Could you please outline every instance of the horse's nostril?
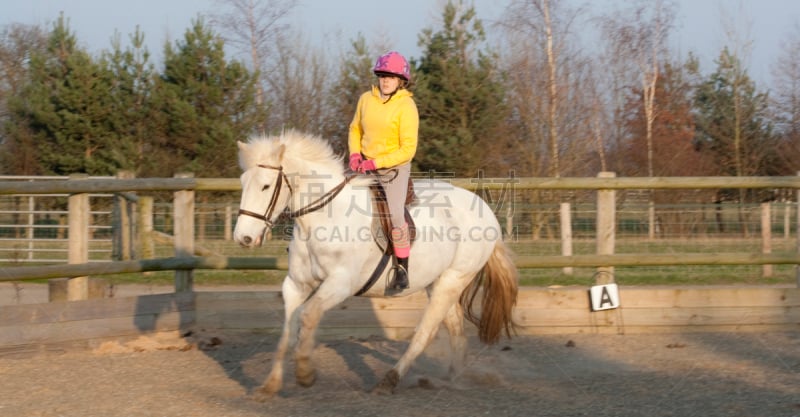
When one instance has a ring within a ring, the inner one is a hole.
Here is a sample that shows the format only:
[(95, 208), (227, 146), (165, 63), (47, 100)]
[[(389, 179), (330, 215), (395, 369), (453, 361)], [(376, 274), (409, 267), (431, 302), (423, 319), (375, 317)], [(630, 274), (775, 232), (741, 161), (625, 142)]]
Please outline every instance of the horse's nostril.
[(248, 236), (247, 236), (243, 238), (243, 243), (246, 245), (250, 245), (252, 241), (252, 238)]

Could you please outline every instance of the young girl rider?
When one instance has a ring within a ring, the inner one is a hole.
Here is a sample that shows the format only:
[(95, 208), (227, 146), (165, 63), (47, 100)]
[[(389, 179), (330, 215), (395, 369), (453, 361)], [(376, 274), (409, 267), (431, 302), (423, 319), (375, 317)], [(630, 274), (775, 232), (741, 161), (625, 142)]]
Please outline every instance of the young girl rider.
[(419, 120), (417, 108), (411, 93), (407, 88), (411, 79), (408, 61), (398, 52), (392, 51), (378, 57), (373, 69), (374, 74), (378, 77), (378, 85), (360, 96), (353, 120), (350, 125), (348, 142), (350, 155), (349, 166), (351, 170), (363, 173), (377, 170), (386, 195), (390, 212), (392, 228), (391, 237), (398, 263), (394, 281), (390, 286), (396, 290), (408, 288), (408, 261), (410, 250), (409, 229), (404, 217), (404, 208), (412, 161), (417, 148)]

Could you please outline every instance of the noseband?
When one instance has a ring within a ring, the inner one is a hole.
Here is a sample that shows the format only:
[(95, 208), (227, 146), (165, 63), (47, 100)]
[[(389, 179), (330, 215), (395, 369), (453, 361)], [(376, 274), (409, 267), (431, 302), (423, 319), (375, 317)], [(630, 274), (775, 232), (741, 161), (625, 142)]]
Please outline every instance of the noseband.
[[(274, 224), (270, 219), (274, 212), (284, 181), (289, 190), (290, 194), (293, 194), (293, 189), (281, 165), (277, 167), (268, 165), (258, 164), (257, 166), (261, 168), (277, 170), (279, 173), (271, 199), (264, 214), (260, 214), (240, 208), (238, 214), (252, 217), (264, 221), (268, 228), (272, 228)], [(320, 209), (333, 200), (344, 187), (354, 176), (346, 176), (344, 180), (335, 187), (310, 204), (289, 214), (289, 218), (296, 218)], [(262, 190), (266, 189), (266, 185)]]

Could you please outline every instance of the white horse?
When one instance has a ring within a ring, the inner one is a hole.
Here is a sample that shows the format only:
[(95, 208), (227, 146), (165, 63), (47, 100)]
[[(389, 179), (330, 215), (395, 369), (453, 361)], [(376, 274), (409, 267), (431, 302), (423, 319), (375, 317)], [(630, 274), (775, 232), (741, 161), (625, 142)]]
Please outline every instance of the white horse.
[[(240, 210), (233, 238), (244, 247), (260, 246), (266, 230), (287, 207), (294, 220), (293, 237), (289, 245), (289, 269), (281, 287), (285, 306), (285, 322), (268, 379), (254, 394), (260, 401), (279, 391), (282, 385), (285, 353), (295, 342), (296, 380), (300, 386), (311, 386), (316, 378), (310, 358), (315, 342), (315, 331), (324, 313), (361, 290), (375, 269), (383, 253), (370, 234), (373, 212), (368, 184), (375, 180), (369, 176), (345, 175), (343, 162), (323, 139), (289, 130), (278, 137), (254, 137), (247, 143), (238, 142), (242, 190)], [(429, 303), (407, 349), (398, 362), (372, 390), (377, 393), (390, 393), (433, 338), (442, 321), (449, 332), (452, 354), (451, 375), (459, 373), (465, 361), (466, 349), (463, 322), (465, 316), (479, 328), (479, 339), (488, 344), (497, 342), (504, 331), (509, 337), (513, 327), (512, 310), (517, 294), (517, 273), (503, 240), (500, 226), (488, 205), (475, 194), (442, 181), (415, 181), (418, 202), (410, 207), (418, 233), (411, 249), (409, 269), (410, 286), (401, 296), (425, 289), (428, 293)], [(389, 267), (363, 296), (384, 296), (390, 274)], [(483, 282), (483, 293), (479, 315), (472, 310), (472, 303)]]

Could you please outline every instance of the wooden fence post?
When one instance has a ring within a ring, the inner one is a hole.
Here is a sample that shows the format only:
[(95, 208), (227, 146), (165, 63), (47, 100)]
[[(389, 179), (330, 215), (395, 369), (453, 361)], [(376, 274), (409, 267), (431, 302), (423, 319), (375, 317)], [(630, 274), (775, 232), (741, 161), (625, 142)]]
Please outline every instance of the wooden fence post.
[[(68, 264), (78, 264), (88, 262), (89, 246), (88, 248), (89, 236), (90, 208), (89, 195), (85, 193), (72, 194), (68, 198), (68, 243), (69, 247), (68, 256)], [(89, 297), (89, 276), (82, 276), (80, 277), (71, 277), (67, 283), (67, 301), (82, 300), (87, 300)], [(69, 176), (69, 181), (84, 180), (89, 179), (87, 174), (73, 174)]]
[(791, 201), (786, 201), (784, 202), (783, 231), (784, 231), (783, 236), (784, 240), (790, 239), (791, 231), (791, 213), (792, 205)]
[(35, 227), (35, 197), (32, 195), (28, 197), (28, 211), (26, 233), (26, 237), (28, 240), (28, 252), (27, 256), (29, 260), (34, 260), (34, 251)]
[[(597, 193), (596, 248), (598, 255), (609, 255), (614, 254), (615, 246), (615, 190), (611, 189), (599, 189)], [(597, 268), (596, 279), (596, 284), (600, 285), (614, 282), (613, 272), (615, 271), (613, 266), (601, 266)], [(615, 172), (603, 172), (598, 173), (598, 178), (615, 178)]]
[[(571, 218), (571, 204), (568, 202), (562, 202), (560, 205), (560, 224), (561, 230), (562, 252), (562, 256), (572, 256), (573, 254)], [(571, 267), (565, 267), (561, 270), (564, 274), (569, 275), (573, 274), (574, 269)]]
[(154, 229), (153, 224), (153, 211), (154, 199), (150, 196), (139, 196), (138, 208), (138, 226), (137, 231), (138, 251), (140, 259), (152, 259), (155, 255), (154, 241), (152, 237), (152, 233)]
[(231, 206), (226, 204), (225, 206), (224, 219), (224, 228), (223, 226), (224, 234), (224, 238), (227, 242), (232, 240), (232, 216), (233, 218), (232, 210), (233, 210)]
[[(173, 206), (174, 216), (174, 244), (176, 257), (189, 257), (194, 255), (194, 217), (195, 195), (194, 190), (181, 190), (174, 193), (174, 202)], [(174, 281), (176, 292), (184, 292), (193, 290), (193, 270), (176, 270)], [(191, 173), (179, 173), (174, 176), (177, 178), (192, 178), (195, 176)]]
[(653, 195), (655, 190), (649, 190), (648, 205), (648, 239), (652, 241), (655, 239), (656, 231), (657, 227), (656, 225), (655, 204)]
[[(771, 203), (765, 202), (760, 204), (761, 217), (762, 254), (767, 254), (771, 253)], [(771, 277), (773, 274), (773, 266), (769, 264), (764, 264), (762, 267), (762, 277)]]
[[(797, 209), (796, 218), (797, 216), (796, 223), (796, 242), (797, 252), (800, 253), (800, 187), (797, 191)], [(799, 289), (800, 287), (800, 265), (795, 265), (796, 273), (796, 284)], [(800, 171), (798, 171), (796, 175), (800, 176)]]
[[(114, 194), (113, 227), (113, 254), (115, 259), (127, 261), (133, 258), (132, 254), (133, 250), (132, 239), (132, 227), (133, 225), (131, 216), (132, 206), (126, 197), (120, 193)], [(132, 171), (122, 170), (117, 173), (117, 179), (132, 179), (136, 177)]]

